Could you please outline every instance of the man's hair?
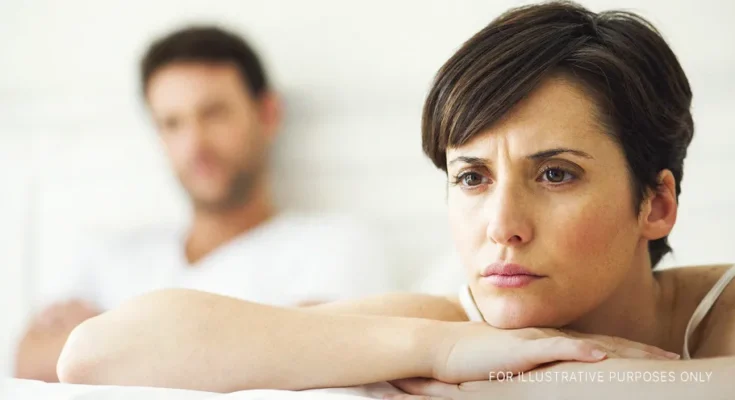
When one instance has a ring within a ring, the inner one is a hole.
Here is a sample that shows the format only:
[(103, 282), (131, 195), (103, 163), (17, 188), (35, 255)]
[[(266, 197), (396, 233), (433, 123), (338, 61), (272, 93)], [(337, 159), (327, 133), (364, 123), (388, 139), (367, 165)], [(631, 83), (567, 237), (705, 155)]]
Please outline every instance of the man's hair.
[[(678, 200), (683, 172), (683, 161), (694, 130), (690, 108), (692, 95), (687, 78), (675, 55), (658, 32), (648, 21), (633, 13), (621, 11), (592, 12), (572, 2), (553, 2), (511, 9), (496, 19), (466, 42), (440, 69), (424, 104), (422, 127), (423, 150), (438, 168), (447, 171), (446, 149), (463, 145), (479, 134), (485, 132), (532, 92), (546, 77), (561, 74), (579, 83), (596, 103), (599, 122), (623, 149), (631, 176), (635, 210), (639, 210), (648, 190), (659, 188), (658, 175), (664, 168), (672, 171), (676, 184), (676, 196)], [(671, 249), (666, 237), (649, 242), (650, 260), (654, 267)]]
[(170, 64), (180, 62), (228, 63), (237, 67), (244, 83), (252, 96), (256, 98), (269, 88), (266, 74), (257, 55), (251, 47), (244, 39), (233, 33), (214, 26), (191, 26), (176, 31), (154, 41), (143, 56), (140, 67), (141, 71), (141, 82), (144, 96), (147, 91), (150, 79), (155, 72)]

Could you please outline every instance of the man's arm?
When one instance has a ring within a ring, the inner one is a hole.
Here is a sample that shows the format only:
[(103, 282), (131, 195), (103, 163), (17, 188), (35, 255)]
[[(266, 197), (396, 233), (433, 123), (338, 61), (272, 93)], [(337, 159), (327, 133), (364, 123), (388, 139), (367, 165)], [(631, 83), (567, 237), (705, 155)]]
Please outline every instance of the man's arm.
[(70, 332), (79, 324), (85, 320), (99, 314), (98, 310), (85, 302), (73, 300), (54, 304), (46, 308), (34, 318), (18, 345), (15, 366), (15, 377), (25, 379), (31, 379), (49, 382), (58, 382), (56, 371), (57, 360)]
[(109, 246), (95, 238), (80, 236), (74, 246), (79, 249), (71, 258), (55, 257), (56, 266), (52, 269), (44, 269), (43, 278), (39, 281), (34, 302), (41, 306), (40, 311), (34, 315), (16, 345), (14, 372), (14, 376), (19, 378), (40, 380), (48, 382), (58, 382), (56, 367), (60, 353), (69, 335), (75, 327), (84, 321), (99, 314), (102, 310), (96, 304), (98, 297), (97, 269), (108, 264), (104, 257)]

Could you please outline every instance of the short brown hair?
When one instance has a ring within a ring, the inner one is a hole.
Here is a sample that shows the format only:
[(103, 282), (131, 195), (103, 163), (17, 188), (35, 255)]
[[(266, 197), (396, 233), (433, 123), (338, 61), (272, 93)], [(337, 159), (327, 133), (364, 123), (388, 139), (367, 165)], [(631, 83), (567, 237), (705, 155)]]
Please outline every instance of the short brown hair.
[(243, 38), (232, 32), (216, 26), (193, 25), (182, 28), (157, 39), (151, 44), (142, 58), (140, 66), (141, 86), (144, 96), (151, 77), (159, 69), (176, 62), (231, 63), (236, 66), (247, 89), (252, 96), (256, 98), (268, 89), (268, 80), (260, 59), (252, 48)]
[[(632, 180), (635, 209), (639, 209), (647, 190), (658, 188), (658, 174), (665, 169), (671, 170), (676, 182), (676, 195), (678, 200), (683, 172), (683, 161), (693, 136), (694, 126), (690, 110), (692, 95), (688, 80), (676, 57), (658, 31), (645, 19), (633, 13), (621, 11), (592, 12), (572, 2), (553, 2), (512, 9), (496, 19), (466, 42), (440, 69), (424, 104), (422, 127), (423, 150), (438, 168), (447, 171), (446, 148), (461, 146), (488, 129), (535, 89), (541, 81), (552, 75), (561, 73), (581, 83), (598, 104), (600, 122), (621, 146), (625, 154)], [(654, 267), (671, 249), (666, 237), (649, 242), (650, 259)]]

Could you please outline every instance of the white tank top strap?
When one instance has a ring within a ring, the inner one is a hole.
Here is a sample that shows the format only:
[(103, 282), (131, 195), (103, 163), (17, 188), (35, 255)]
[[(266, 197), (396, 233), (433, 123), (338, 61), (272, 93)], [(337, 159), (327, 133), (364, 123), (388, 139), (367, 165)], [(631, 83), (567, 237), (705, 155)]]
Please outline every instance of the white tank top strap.
[(689, 341), (694, 332), (712, 307), (718, 298), (731, 281), (735, 278), (735, 265), (734, 265), (728, 269), (701, 301), (689, 320), (685, 333), (684, 347), (682, 355), (682, 359), (690, 359), (689, 346)]
[(464, 285), (460, 288), (458, 296), (460, 303), (464, 310), (469, 320), (475, 322), (484, 322), (484, 319), (475, 302), (470, 290), (469, 285)]

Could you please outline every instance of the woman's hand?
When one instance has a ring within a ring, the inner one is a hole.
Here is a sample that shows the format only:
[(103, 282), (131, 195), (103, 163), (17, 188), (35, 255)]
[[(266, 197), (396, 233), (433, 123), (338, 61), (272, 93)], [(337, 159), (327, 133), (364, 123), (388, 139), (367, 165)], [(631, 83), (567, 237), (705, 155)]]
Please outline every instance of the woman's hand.
[(581, 334), (553, 329), (541, 329), (533, 328), (510, 330), (504, 330), (493, 328), (484, 323), (462, 322), (443, 325), (444, 332), (435, 332), (444, 336), (435, 356), (432, 378), (448, 383), (488, 380), (490, 372), (509, 374), (514, 374), (531, 370), (543, 364), (560, 361), (596, 362), (609, 357), (614, 358), (659, 359), (665, 360), (676, 359), (678, 355), (664, 351), (656, 347), (609, 336)]

